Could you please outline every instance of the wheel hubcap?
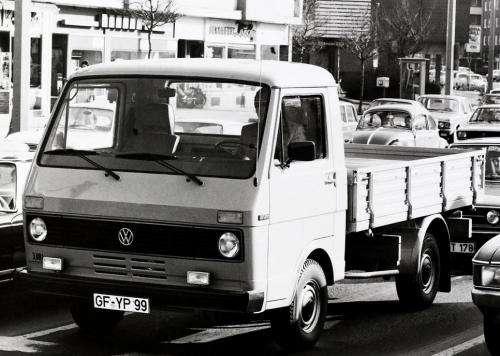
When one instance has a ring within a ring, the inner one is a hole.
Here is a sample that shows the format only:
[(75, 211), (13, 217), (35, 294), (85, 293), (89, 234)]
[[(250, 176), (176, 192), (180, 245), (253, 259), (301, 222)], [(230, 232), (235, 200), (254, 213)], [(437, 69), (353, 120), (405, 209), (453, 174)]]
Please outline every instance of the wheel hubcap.
[(300, 300), (298, 304), (300, 307), (300, 321), (302, 330), (307, 333), (312, 331), (315, 327), (319, 317), (319, 287), (315, 281), (310, 281), (305, 285), (301, 295)]
[(421, 281), (423, 292), (427, 294), (432, 291), (435, 279), (435, 272), (432, 258), (428, 251), (425, 251), (422, 256), (421, 267)]

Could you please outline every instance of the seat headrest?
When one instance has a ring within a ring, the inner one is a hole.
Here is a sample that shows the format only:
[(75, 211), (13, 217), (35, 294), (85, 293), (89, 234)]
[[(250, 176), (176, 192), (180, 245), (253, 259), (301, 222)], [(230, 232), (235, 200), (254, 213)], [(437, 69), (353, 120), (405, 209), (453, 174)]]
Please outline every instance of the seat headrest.
[(241, 135), (240, 142), (243, 144), (250, 145), (254, 145), (254, 147), (257, 143), (258, 131), (258, 123), (252, 123), (246, 125), (242, 127), (241, 131)]
[(136, 127), (137, 131), (143, 132), (171, 134), (172, 133), (169, 114), (170, 110), (168, 104), (158, 103), (152, 103), (145, 106), (137, 112), (137, 118)]

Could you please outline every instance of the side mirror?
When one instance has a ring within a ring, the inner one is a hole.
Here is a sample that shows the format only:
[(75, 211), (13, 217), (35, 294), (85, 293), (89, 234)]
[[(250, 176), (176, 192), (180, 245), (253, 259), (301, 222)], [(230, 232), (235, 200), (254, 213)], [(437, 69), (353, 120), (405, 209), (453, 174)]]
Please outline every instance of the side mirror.
[(311, 141), (305, 141), (301, 142), (293, 142), (289, 144), (287, 148), (288, 152), (288, 161), (285, 163), (288, 164), (293, 161), (311, 161), (315, 160), (316, 156), (315, 143)]

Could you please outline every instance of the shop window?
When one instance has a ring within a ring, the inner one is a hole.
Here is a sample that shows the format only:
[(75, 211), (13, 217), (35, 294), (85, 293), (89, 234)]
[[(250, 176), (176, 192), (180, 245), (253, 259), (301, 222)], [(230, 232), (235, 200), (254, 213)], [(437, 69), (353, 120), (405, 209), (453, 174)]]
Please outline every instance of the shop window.
[(206, 58), (225, 58), (224, 54), (225, 48), (224, 46), (207, 46), (207, 49)]
[(288, 61), (289, 59), (289, 46), (287, 45), (280, 45), (280, 61)]
[(229, 45), (228, 48), (228, 58), (235, 58), (252, 59), (256, 59), (256, 55), (255, 46), (253, 45)]
[(102, 51), (94, 50), (72, 50), (72, 64), (75, 71), (82, 67), (83, 67), (95, 64), (102, 63), (103, 54)]
[(186, 40), (182, 40), (181, 38), (178, 42), (178, 58), (200, 58), (204, 57), (204, 41)]
[[(111, 38), (111, 61), (120, 60), (148, 59), (149, 45), (147, 38), (137, 37), (139, 38), (116, 37)], [(175, 57), (175, 48), (172, 48), (169, 41), (162, 39), (151, 39), (151, 59), (164, 58), (171, 58)]]
[(30, 87), (40, 87), (41, 83), (41, 38), (31, 38), (31, 62), (30, 83)]
[(266, 60), (278, 60), (279, 58), (279, 46), (269, 45), (261, 45), (261, 59)]

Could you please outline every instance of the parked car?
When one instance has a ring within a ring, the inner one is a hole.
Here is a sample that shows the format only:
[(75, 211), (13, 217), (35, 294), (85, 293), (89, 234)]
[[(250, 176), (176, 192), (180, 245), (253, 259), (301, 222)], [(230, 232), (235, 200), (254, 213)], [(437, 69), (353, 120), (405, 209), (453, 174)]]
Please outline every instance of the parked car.
[(500, 355), (500, 255), (498, 251), (500, 247), (500, 235), (497, 235), (484, 244), (478, 251), (473, 259), (473, 282), (472, 299), (475, 304), (483, 314), (483, 322), (485, 342), (488, 349), (492, 355)]
[(369, 104), (368, 109), (377, 106), (382, 105), (393, 104), (414, 105), (419, 106), (423, 106), (417, 101), (408, 99), (394, 98), (378, 98), (376, 99), (375, 99)]
[(496, 137), (500, 136), (500, 104), (493, 105), (481, 105), (476, 109), (467, 123), (460, 125), (456, 135), (457, 141), (471, 138), (490, 137)]
[(35, 151), (40, 141), (43, 134), (43, 130), (28, 130), (26, 131), (21, 131), (8, 135), (4, 140), (7, 142), (12, 142), (23, 143), (28, 145), (30, 151)]
[(461, 90), (478, 91), (481, 93), (486, 93), (488, 84), (486, 78), (480, 75), (481, 74), (462, 72), (457, 72), (455, 79), (455, 88)]
[(0, 282), (8, 281), (12, 279), (12, 272), (16, 269), (25, 266), (25, 261), (23, 233), (22, 195), (28, 173), (30, 169), (34, 153), (30, 151), (28, 146), (22, 142), (8, 141), (0, 141)]
[(449, 142), (453, 142), (454, 140), (455, 133), (460, 124), (466, 123), (469, 119), (474, 110), (473, 110), (469, 100), (465, 97), (449, 95), (430, 94), (428, 95), (423, 95), (418, 98), (418, 101), (423, 104), (425, 108), (431, 112), (434, 119), (438, 120), (438, 125), (440, 136), (444, 138)]
[(358, 117), (355, 106), (351, 102), (340, 100), (340, 113), (343, 126), (343, 136), (345, 142), (349, 142), (358, 124)]
[(497, 89), (491, 89), (489, 93), (490, 94), (500, 94), (500, 88), (495, 88)]
[(447, 142), (440, 137), (436, 121), (426, 109), (421, 105), (393, 105), (376, 106), (365, 112), (360, 119), (356, 130), (353, 135), (352, 143), (370, 144), (429, 147), (442, 148), (447, 147)]
[(471, 73), (473, 74), (469, 74), (468, 86), (468, 90), (477, 91), (481, 93), (486, 93), (488, 86), (488, 85), (487, 81), (485, 77), (479, 74)]
[(494, 93), (490, 92), (490, 93), (484, 95), (481, 101), (481, 104), (500, 104), (500, 92)]
[(478, 198), (474, 207), (463, 212), (465, 218), (470, 218), (472, 222), (472, 239), (468, 241), (464, 241), (451, 246), (452, 252), (471, 255), (476, 252), (478, 248), (495, 235), (500, 234), (500, 137), (485, 137), (468, 139), (451, 145), (450, 148), (473, 150), (483, 149), (486, 151), (485, 162), (485, 194)]

